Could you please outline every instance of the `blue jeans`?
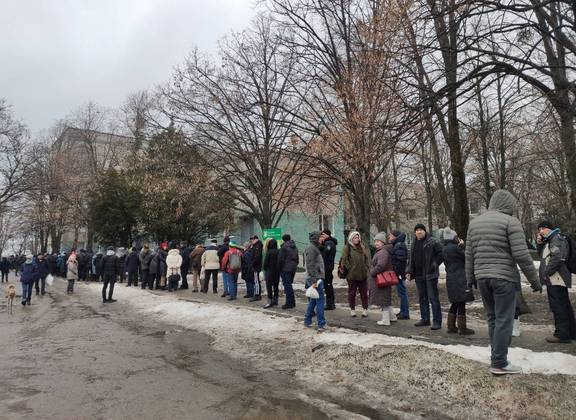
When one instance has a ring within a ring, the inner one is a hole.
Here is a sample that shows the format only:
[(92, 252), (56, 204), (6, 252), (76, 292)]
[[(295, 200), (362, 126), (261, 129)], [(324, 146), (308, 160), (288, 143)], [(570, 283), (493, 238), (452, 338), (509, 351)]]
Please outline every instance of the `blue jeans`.
[(223, 294), (225, 295), (229, 295), (229, 277), (226, 275), (230, 273), (225, 272), (221, 272), (222, 274), (223, 287), (224, 291)]
[(236, 299), (237, 295), (237, 290), (238, 274), (240, 273), (231, 273), (223, 272), (223, 279), (228, 294), (230, 298)]
[[(323, 281), (318, 280), (317, 290), (319, 295), (319, 299), (308, 299), (308, 304), (305, 316), (304, 323), (306, 326), (310, 326), (312, 323), (312, 315), (315, 310), (316, 314), (318, 323), (318, 327), (321, 328), (326, 325), (326, 321), (324, 315), (325, 298)], [(310, 287), (314, 280), (315, 279), (309, 278), (306, 281), (306, 288)]]
[(28, 284), (21, 282), (22, 288), (22, 296), (21, 301), (24, 302), (28, 301), (29, 303), (31, 300), (32, 293), (33, 287), (33, 283), (28, 283)]
[(399, 276), (399, 282), (397, 286), (397, 292), (400, 302), (400, 314), (405, 316), (409, 316), (409, 306), (408, 295), (406, 287), (405, 280), (403, 276)]
[(416, 278), (415, 280), (418, 292), (421, 316), (422, 321), (430, 322), (430, 305), (432, 306), (433, 324), (440, 325), (442, 324), (442, 315), (438, 289), (438, 279), (433, 279), (427, 280), (424, 278)]
[(290, 308), (295, 307), (295, 297), (293, 288), (292, 284), (295, 276), (295, 272), (281, 272), (280, 274), (285, 293), (286, 302), (285, 305)]

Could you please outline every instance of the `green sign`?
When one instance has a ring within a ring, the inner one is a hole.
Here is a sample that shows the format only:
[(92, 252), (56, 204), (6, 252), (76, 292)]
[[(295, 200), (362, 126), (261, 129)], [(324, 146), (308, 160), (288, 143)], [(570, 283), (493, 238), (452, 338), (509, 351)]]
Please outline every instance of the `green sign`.
[(269, 229), (264, 229), (263, 234), (263, 239), (265, 239), (272, 238), (278, 240), (276, 241), (280, 241), (282, 236), (282, 228), (271, 228)]

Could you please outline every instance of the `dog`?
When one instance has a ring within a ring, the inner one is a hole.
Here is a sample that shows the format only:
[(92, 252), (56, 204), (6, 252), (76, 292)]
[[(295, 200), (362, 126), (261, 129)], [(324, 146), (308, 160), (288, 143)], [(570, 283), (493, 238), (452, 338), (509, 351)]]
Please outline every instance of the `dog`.
[(6, 293), (8, 312), (12, 315), (13, 313), (13, 304), (16, 294), (16, 289), (14, 285), (10, 284), (6, 289)]

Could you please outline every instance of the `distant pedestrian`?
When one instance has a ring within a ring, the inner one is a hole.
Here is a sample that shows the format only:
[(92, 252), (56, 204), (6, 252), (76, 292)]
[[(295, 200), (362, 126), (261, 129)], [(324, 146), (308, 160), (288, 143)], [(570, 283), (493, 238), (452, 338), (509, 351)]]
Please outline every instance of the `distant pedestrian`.
[(416, 283), (419, 300), (420, 312), (421, 319), (414, 325), (418, 327), (430, 326), (430, 305), (432, 308), (432, 323), (431, 330), (437, 330), (441, 329), (442, 319), (442, 315), (438, 289), (439, 267), (443, 261), (441, 244), (437, 241), (426, 231), (426, 227), (422, 224), (417, 224), (414, 229), (415, 235), (410, 255), (410, 259), (406, 276), (408, 280), (414, 279)]
[(8, 282), (8, 278), (10, 269), (10, 265), (9, 261), (6, 257), (2, 257), (0, 261), (1, 282)]
[(77, 258), (75, 253), (71, 253), (67, 261), (67, 268), (65, 277), (68, 281), (67, 290), (67, 294), (73, 294), (75, 281), (77, 281), (79, 277), (78, 270), (78, 265)]
[[(221, 266), (222, 262), (224, 256), (228, 250), (229, 248), (230, 239), (228, 235), (223, 238), (223, 243), (222, 245), (218, 247), (218, 252), (219, 262)], [(222, 293), (221, 297), (227, 297), (229, 294), (229, 290), (227, 282), (228, 276), (224, 276), (224, 272), (222, 272), (223, 293)]]
[(398, 314), (396, 314), (397, 319), (404, 320), (410, 319), (409, 304), (408, 293), (406, 287), (406, 272), (408, 256), (408, 252), (405, 241), (406, 239), (406, 234), (398, 230), (394, 230), (389, 234), (388, 239), (389, 243), (393, 245), (391, 253), (391, 261), (395, 272), (398, 278), (399, 282), (396, 288), (398, 297), (400, 301), (400, 310)]
[(368, 279), (371, 261), (371, 256), (369, 247), (362, 242), (360, 233), (356, 231), (352, 231), (348, 237), (348, 242), (343, 248), (341, 259), (341, 263), (346, 271), (346, 278), (348, 285), (348, 301), (351, 316), (356, 318), (356, 313), (355, 309), (356, 303), (356, 296), (359, 292), (363, 310), (362, 317), (368, 317)]
[(480, 290), (486, 314), (491, 342), (491, 371), (494, 375), (517, 374), (523, 371), (508, 361), (508, 349), (511, 339), (514, 315), (516, 308), (516, 293), (521, 287), (517, 265), (521, 269), (535, 292), (542, 292), (542, 288), (531, 256), (527, 248), (525, 236), (520, 222), (514, 215), (517, 210), (517, 200), (508, 190), (497, 190), (492, 195), (488, 211), (472, 220), (468, 229), (466, 253), (466, 274), (468, 287), (476, 286)]
[(262, 271), (263, 255), (263, 245), (258, 236), (254, 235), (251, 240), (252, 258), (252, 262), (253, 284), (254, 288), (253, 293), (253, 297), (249, 300), (252, 302), (261, 300), (261, 287), (260, 272)]
[(179, 250), (174, 244), (172, 248), (168, 253), (166, 260), (167, 269), (168, 289), (169, 292), (177, 291), (178, 288), (178, 284), (181, 279), (181, 268), (183, 260)]
[(102, 298), (104, 303), (113, 303), (117, 301), (113, 298), (114, 286), (119, 277), (119, 268), (118, 257), (117, 257), (113, 247), (108, 247), (106, 254), (102, 259), (101, 264), (101, 270), (103, 278)]
[(324, 283), (326, 295), (326, 305), (325, 310), (335, 310), (335, 297), (333, 285), (333, 280), (334, 276), (333, 273), (335, 266), (335, 258), (337, 250), (337, 246), (338, 242), (336, 238), (332, 237), (332, 233), (328, 228), (322, 231), (320, 238), (320, 249), (324, 261), (325, 269), (325, 281)]
[(238, 276), (242, 269), (242, 252), (239, 246), (230, 240), (227, 245), (227, 250), (222, 257), (221, 268), (222, 273), (225, 278), (228, 285), (228, 299), (226, 300), (232, 301), (237, 299), (237, 292)]
[(319, 248), (320, 246), (319, 242), (320, 236), (320, 232), (313, 232), (309, 234), (310, 243), (306, 248), (304, 252), (304, 262), (306, 269), (306, 288), (312, 287), (318, 290), (318, 299), (309, 298), (304, 321), (305, 327), (311, 327), (313, 314), (316, 313), (317, 322), (319, 331), (324, 331), (326, 324), (324, 313), (325, 297), (323, 284), (325, 273), (324, 262)]
[(283, 242), (278, 254), (278, 265), (286, 299), (285, 303), (282, 307), (282, 309), (290, 309), (296, 306), (293, 288), (293, 284), (299, 261), (299, 255), (297, 247), (289, 234), (284, 234), (282, 238)]
[(204, 252), (204, 247), (199, 243), (190, 254), (190, 263), (192, 274), (193, 289), (191, 291), (195, 293), (199, 291), (199, 284), (202, 267), (202, 256)]
[(148, 244), (144, 244), (144, 245), (139, 255), (139, 259), (141, 274), (141, 288), (145, 290), (148, 286), (151, 290), (153, 287), (153, 280), (150, 271), (150, 267), (153, 256)]
[(39, 273), (38, 268), (36, 264), (33, 260), (33, 256), (30, 254), (26, 254), (25, 258), (24, 263), (20, 265), (20, 280), (22, 288), (22, 296), (21, 300), (23, 306), (31, 305), (31, 300), (33, 285), (39, 277)]
[(446, 270), (446, 287), (449, 300), (451, 304), (447, 318), (447, 333), (458, 333), (462, 335), (470, 335), (474, 334), (474, 330), (467, 328), (466, 307), (466, 302), (471, 301), (473, 297), (470, 290), (467, 286), (465, 267), (465, 242), (458, 238), (456, 232), (449, 228), (445, 228), (443, 232), (444, 247), (443, 248), (443, 258)]
[(39, 272), (38, 280), (35, 283), (36, 295), (46, 295), (46, 279), (50, 272), (50, 267), (48, 262), (44, 254), (40, 253), (37, 257), (38, 272)]
[(135, 247), (132, 247), (131, 251), (126, 258), (125, 264), (123, 270), (127, 279), (127, 287), (135, 286), (136, 288), (138, 285), (138, 276), (139, 256), (137, 251)]
[(265, 275), (265, 280), (267, 291), (268, 301), (264, 308), (269, 308), (278, 305), (279, 289), (280, 273), (278, 263), (278, 253), (279, 253), (277, 241), (272, 238), (267, 241), (267, 251), (264, 259), (263, 268)]
[(567, 240), (561, 233), (550, 221), (545, 220), (538, 224), (538, 246), (541, 263), (539, 270), (540, 280), (546, 287), (550, 309), (554, 315), (555, 330), (554, 334), (545, 340), (550, 343), (569, 343), (576, 338), (576, 321), (568, 290), (572, 285), (572, 275), (566, 263), (570, 253), (570, 245)]
[(180, 288), (186, 291), (189, 287), (188, 282), (188, 274), (190, 270), (190, 250), (188, 246), (182, 245), (180, 249), (180, 254), (182, 258), (182, 264), (180, 268), (181, 279), (181, 283)]
[(218, 254), (218, 248), (216, 239), (212, 239), (209, 246), (207, 246), (202, 255), (201, 259), (204, 270), (205, 276), (203, 280), (202, 291), (204, 293), (208, 293), (210, 278), (212, 278), (212, 283), (213, 293), (218, 294), (218, 275), (220, 268), (220, 262)]
[(117, 258), (118, 267), (119, 279), (119, 283), (123, 283), (126, 277), (126, 273), (124, 269), (127, 256), (127, 252), (125, 247), (119, 247), (116, 254)]

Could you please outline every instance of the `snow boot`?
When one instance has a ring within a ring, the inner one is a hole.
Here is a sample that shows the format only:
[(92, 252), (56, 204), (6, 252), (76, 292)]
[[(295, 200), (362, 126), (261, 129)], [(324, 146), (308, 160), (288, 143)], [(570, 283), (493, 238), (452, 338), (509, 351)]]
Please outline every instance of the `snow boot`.
[(363, 309), (362, 316), (364, 318), (368, 317), (368, 311), (366, 308), (364, 311)]
[(391, 322), (396, 322), (398, 320), (397, 316), (394, 311), (392, 307), (389, 307), (390, 319)]
[(519, 337), (520, 335), (520, 320), (518, 319), (514, 319), (513, 326), (512, 336), (515, 337)]
[(475, 334), (475, 331), (471, 329), (467, 328), (467, 320), (466, 315), (459, 315), (457, 318), (458, 330), (458, 334), (463, 335), (471, 335)]
[(390, 326), (390, 309), (389, 307), (385, 307), (382, 311), (382, 319), (379, 321), (377, 321), (377, 324), (383, 326)]
[(450, 333), (456, 333), (458, 332), (458, 328), (456, 326), (456, 319), (457, 319), (456, 315), (452, 313), (448, 313), (447, 320), (447, 332)]

